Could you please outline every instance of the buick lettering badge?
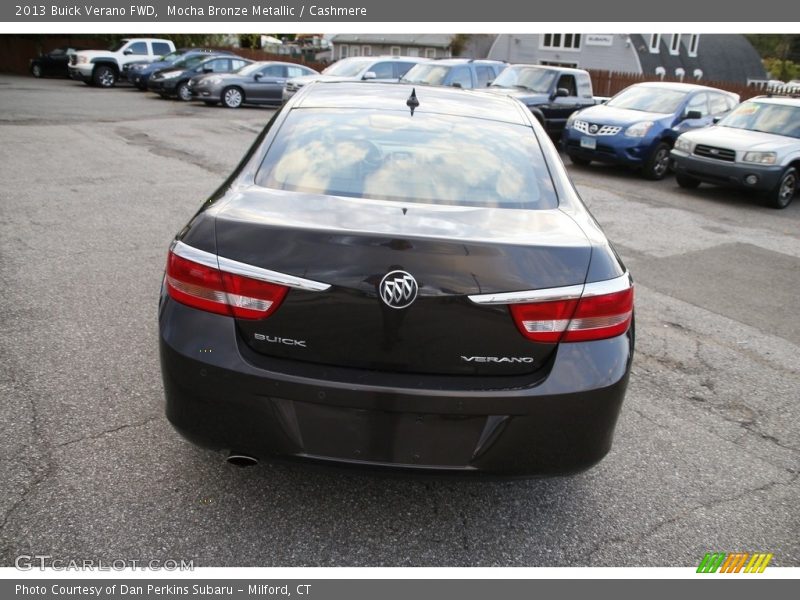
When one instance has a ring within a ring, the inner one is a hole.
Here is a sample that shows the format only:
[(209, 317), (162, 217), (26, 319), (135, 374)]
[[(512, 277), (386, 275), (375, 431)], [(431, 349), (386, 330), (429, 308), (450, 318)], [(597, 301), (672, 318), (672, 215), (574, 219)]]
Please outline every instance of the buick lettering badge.
[(589, 128), (589, 132), (595, 134), (593, 133), (597, 133), (599, 129), (599, 126), (596, 124), (592, 124)]
[(391, 308), (398, 309), (402, 309), (407, 307), (415, 301), (418, 291), (418, 286), (416, 281), (413, 276), (404, 271), (396, 270), (385, 275), (378, 286), (379, 296), (384, 303)]

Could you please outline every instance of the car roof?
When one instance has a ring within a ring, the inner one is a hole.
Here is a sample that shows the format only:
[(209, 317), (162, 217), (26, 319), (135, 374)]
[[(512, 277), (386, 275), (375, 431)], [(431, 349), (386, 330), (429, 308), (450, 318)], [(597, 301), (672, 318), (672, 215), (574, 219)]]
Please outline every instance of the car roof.
[(758, 96), (748, 99), (751, 101), (756, 101), (764, 103), (786, 105), (796, 107), (800, 106), (800, 97), (788, 96)]
[(540, 65), (520, 63), (510, 64), (507, 68), (521, 67), (524, 68), (531, 68), (541, 70), (548, 70), (569, 73), (579, 73), (586, 74), (586, 70), (581, 69), (549, 65)]
[(340, 108), (371, 109), (380, 111), (409, 110), (406, 102), (414, 90), (418, 103), (415, 112), (434, 114), (444, 114), (500, 121), (527, 126), (531, 124), (524, 107), (517, 101), (507, 96), (478, 91), (436, 86), (418, 86), (402, 83), (383, 83), (354, 81), (336, 82), (318, 81), (303, 88), (296, 96), (294, 108), (306, 109), (311, 108)]
[(471, 63), (478, 64), (499, 65), (503, 65), (507, 64), (502, 61), (486, 59), (453, 58), (446, 58), (433, 61), (431, 64), (440, 65), (459, 65)]
[(633, 85), (639, 86), (665, 89), (669, 89), (679, 91), (690, 91), (709, 90), (723, 93), (731, 95), (736, 95), (731, 92), (717, 88), (696, 84), (676, 82), (642, 82)]

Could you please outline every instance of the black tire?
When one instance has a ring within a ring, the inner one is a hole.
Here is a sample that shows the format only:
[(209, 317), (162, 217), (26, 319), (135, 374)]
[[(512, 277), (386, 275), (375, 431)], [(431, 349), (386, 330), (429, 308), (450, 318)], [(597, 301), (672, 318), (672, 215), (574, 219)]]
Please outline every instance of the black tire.
[(681, 188), (688, 189), (693, 189), (697, 188), (701, 184), (700, 180), (685, 174), (681, 173), (676, 173), (675, 177), (678, 184)]
[(670, 167), (670, 145), (663, 142), (657, 145), (643, 166), (643, 174), (645, 178), (652, 180), (661, 180), (669, 173)]
[(573, 154), (568, 154), (570, 161), (574, 164), (578, 166), (588, 166), (592, 161), (589, 159), (583, 158)]
[(94, 68), (92, 76), (93, 84), (99, 87), (106, 88), (110, 88), (115, 86), (117, 79), (117, 74), (113, 68), (105, 65), (100, 65)]
[(176, 95), (177, 99), (182, 101), (187, 102), (192, 100), (192, 95), (188, 85), (188, 81), (184, 81), (179, 83), (176, 88)]
[(792, 201), (798, 190), (798, 185), (800, 182), (800, 176), (796, 167), (788, 167), (782, 175), (780, 180), (774, 189), (767, 193), (766, 198), (768, 206), (778, 209), (786, 208)]
[(43, 77), (43, 75), (44, 75), (42, 66), (38, 64), (35, 64), (31, 66), (31, 73), (34, 77), (39, 78)]
[(221, 101), (224, 106), (228, 108), (237, 108), (241, 107), (244, 101), (244, 93), (242, 89), (234, 85), (223, 90), (221, 94)]
[(204, 100), (204, 104), (207, 106), (215, 106), (219, 103), (216, 101), (208, 100)]

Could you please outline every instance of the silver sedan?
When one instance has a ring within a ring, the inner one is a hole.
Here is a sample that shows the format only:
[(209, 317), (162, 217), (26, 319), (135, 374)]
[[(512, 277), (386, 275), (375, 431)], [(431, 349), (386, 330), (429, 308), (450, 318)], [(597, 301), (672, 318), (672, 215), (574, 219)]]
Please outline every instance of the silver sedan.
[(220, 103), (229, 108), (237, 108), (245, 104), (281, 105), (282, 99), (282, 90), (287, 78), (318, 74), (315, 70), (293, 63), (270, 61), (252, 63), (233, 73), (217, 73), (200, 75), (190, 81), (189, 86), (194, 99), (204, 101), (208, 106)]

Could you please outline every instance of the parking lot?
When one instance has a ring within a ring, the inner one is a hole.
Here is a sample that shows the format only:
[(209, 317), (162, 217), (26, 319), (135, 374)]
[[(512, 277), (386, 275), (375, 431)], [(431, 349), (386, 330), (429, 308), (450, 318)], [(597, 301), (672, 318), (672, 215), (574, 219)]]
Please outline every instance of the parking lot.
[(743, 192), (706, 187), (681, 190), (671, 177), (654, 183), (626, 170), (601, 166), (569, 167), (578, 189), (637, 280), (637, 345), (631, 381), (610, 455), (595, 468), (573, 477), (510, 481), (475, 481), (387, 477), (264, 463), (246, 470), (225, 464), (221, 455), (196, 448), (178, 436), (165, 418), (158, 358), (156, 308), (167, 248), (171, 238), (231, 171), (273, 112), (259, 107), (232, 110), (168, 101), (126, 86), (104, 91), (67, 80), (0, 75), (0, 312), (0, 480), (0, 566), (13, 566), (17, 555), (48, 555), (58, 559), (191, 560), (198, 566), (696, 566), (706, 551), (774, 552), (773, 566), (800, 566), (800, 360), (800, 319), (796, 318), (800, 282), (800, 198), (783, 211), (766, 208)]

